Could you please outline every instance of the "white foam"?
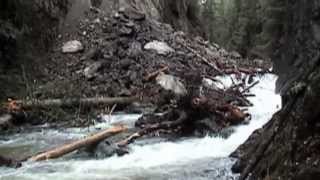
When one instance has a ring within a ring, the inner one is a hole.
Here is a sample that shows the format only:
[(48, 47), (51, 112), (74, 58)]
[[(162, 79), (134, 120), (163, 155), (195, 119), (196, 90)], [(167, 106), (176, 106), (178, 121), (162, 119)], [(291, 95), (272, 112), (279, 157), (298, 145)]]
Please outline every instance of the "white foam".
[(249, 125), (242, 125), (235, 128), (235, 132), (227, 139), (216, 137), (209, 137), (186, 140), (177, 143), (169, 142), (162, 142), (157, 144), (141, 146), (132, 146), (132, 151), (130, 154), (123, 157), (115, 157), (99, 161), (88, 161), (78, 169), (80, 173), (84, 169), (90, 169), (90, 167), (106, 169), (118, 169), (132, 167), (139, 167), (148, 168), (165, 164), (179, 163), (206, 157), (226, 157), (236, 149), (240, 145), (257, 129), (262, 127), (265, 123), (269, 121), (272, 116), (281, 106), (281, 100), (280, 96), (274, 93), (276, 77), (272, 75), (268, 75), (263, 77), (262, 78), (260, 84), (253, 88), (251, 92), (257, 95), (256, 97), (251, 97), (250, 99), (254, 106), (249, 108), (249, 111), (252, 115), (252, 120)]
[[(249, 125), (242, 125), (235, 128), (235, 132), (227, 139), (216, 137), (197, 138), (185, 140), (178, 142), (161, 142), (156, 144), (140, 146), (141, 145), (131, 145), (132, 150), (131, 153), (122, 157), (113, 157), (101, 160), (82, 160), (56, 161), (44, 162), (36, 164), (32, 163), (27, 165), (23, 168), (14, 173), (14, 177), (20, 176), (27, 177), (31, 179), (48, 179), (56, 177), (60, 179), (70, 179), (74, 178), (81, 179), (103, 179), (104, 177), (121, 176), (125, 177), (124, 172), (129, 169), (136, 174), (142, 174), (146, 171), (150, 172), (154, 168), (173, 165), (181, 165), (196, 161), (200, 159), (209, 158), (215, 158), (226, 157), (248, 138), (253, 131), (263, 126), (281, 106), (281, 101), (280, 96), (274, 93), (276, 77), (272, 75), (266, 75), (261, 79), (259, 84), (250, 91), (257, 96), (250, 99), (254, 106), (248, 109), (252, 116), (252, 120)], [(54, 173), (32, 173), (32, 169), (37, 169), (42, 166), (49, 166)]]

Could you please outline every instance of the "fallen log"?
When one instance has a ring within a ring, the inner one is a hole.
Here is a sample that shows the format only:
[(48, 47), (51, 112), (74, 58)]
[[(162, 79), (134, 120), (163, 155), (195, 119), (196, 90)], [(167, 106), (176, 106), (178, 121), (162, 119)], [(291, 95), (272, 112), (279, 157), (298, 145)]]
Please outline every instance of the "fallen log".
[(72, 143), (64, 145), (48, 151), (46, 152), (41, 153), (30, 158), (29, 159), (29, 160), (34, 161), (41, 161), (45, 160), (58, 158), (81, 148), (93, 145), (98, 143), (107, 138), (127, 130), (127, 128), (123, 126), (117, 126), (112, 128), (111, 128), (81, 140), (76, 141)]
[(83, 107), (97, 106), (102, 105), (112, 105), (116, 104), (121, 105), (129, 104), (140, 100), (139, 99), (138, 97), (116, 97), (112, 98), (104, 97), (98, 97), (96, 98), (81, 98), (59, 99), (54, 99), (40, 100), (36, 99), (30, 100), (11, 100), (11, 101), (7, 103), (7, 108), (9, 111), (12, 110), (17, 111), (17, 105), (21, 111), (21, 109), (24, 109), (40, 108), (57, 107), (73, 107), (79, 105)]

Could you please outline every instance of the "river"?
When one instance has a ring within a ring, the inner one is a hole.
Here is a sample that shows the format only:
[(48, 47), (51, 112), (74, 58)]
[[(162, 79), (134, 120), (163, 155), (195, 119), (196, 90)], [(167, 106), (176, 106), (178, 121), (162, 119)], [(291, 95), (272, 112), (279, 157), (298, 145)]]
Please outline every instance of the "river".
[[(252, 132), (258, 128), (262, 127), (281, 106), (281, 100), (280, 96), (274, 93), (276, 77), (273, 75), (266, 75), (261, 78), (259, 84), (250, 91), (257, 96), (249, 98), (254, 105), (248, 109), (252, 116), (252, 121), (247, 125), (242, 125), (234, 128), (234, 132), (230, 137), (226, 139), (219, 137), (192, 138), (180, 140), (176, 142), (160, 141), (153, 143), (145, 144), (137, 143), (130, 146), (130, 154), (121, 157), (115, 156), (104, 159), (73, 159), (69, 157), (42, 162), (25, 162), (20, 169), (0, 168), (0, 179), (7, 180), (71, 180), (75, 179), (80, 180), (132, 180), (137, 179), (141, 180), (145, 179), (166, 180), (164, 179), (181, 180), (191, 179), (194, 180), (202, 180), (212, 179), (227, 180), (236, 179), (237, 175), (231, 173), (230, 169), (235, 160), (228, 157), (237, 147), (247, 139)], [(115, 115), (110, 118), (106, 117), (106, 121), (87, 128), (81, 129), (76, 128), (60, 130), (40, 127), (31, 132), (19, 134), (8, 137), (0, 137), (0, 153), (5, 153), (12, 156), (22, 156), (27, 153), (34, 153), (42, 149), (53, 147), (58, 144), (80, 138), (100, 128), (106, 128), (120, 122), (131, 126), (140, 115)]]

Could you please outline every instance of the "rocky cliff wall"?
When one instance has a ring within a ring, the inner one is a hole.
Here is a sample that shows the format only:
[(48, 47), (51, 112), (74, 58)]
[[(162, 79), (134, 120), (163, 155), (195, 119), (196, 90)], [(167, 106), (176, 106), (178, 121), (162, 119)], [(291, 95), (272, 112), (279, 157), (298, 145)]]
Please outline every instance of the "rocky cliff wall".
[(303, 180), (320, 179), (320, 126), (319, 117), (320, 113), (319, 109), (320, 75), (320, 53), (319, 49), (320, 37), (319, 25), (320, 21), (320, 2), (316, 0), (299, 0), (295, 1), (285, 0), (270, 2), (270, 11), (277, 12), (282, 14), (282, 19), (274, 18), (278, 25), (274, 35), (275, 38), (269, 40), (270, 55), (276, 63), (275, 67), (280, 76), (277, 86), (281, 93), (283, 98), (283, 107), (264, 128), (255, 132), (244, 145), (243, 145), (232, 155), (241, 158), (234, 167), (234, 172), (242, 172), (242, 180), (249, 176), (249, 179), (286, 179)]

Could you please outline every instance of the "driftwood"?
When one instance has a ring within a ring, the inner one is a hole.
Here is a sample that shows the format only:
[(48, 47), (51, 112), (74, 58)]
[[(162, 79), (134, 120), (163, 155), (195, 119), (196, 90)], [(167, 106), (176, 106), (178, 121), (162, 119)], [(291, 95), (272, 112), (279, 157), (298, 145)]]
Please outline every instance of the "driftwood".
[(15, 111), (23, 109), (41, 108), (56, 107), (73, 107), (79, 105), (86, 107), (104, 105), (111, 105), (116, 104), (120, 105), (125, 104), (129, 104), (137, 101), (140, 99), (137, 97), (119, 97), (111, 98), (103, 97), (99, 97), (97, 98), (78, 98), (62, 99), (58, 99), (36, 100), (13, 100), (9, 101), (6, 105), (6, 108), (10, 111)]
[(238, 68), (240, 67), (235, 68), (225, 67), (227, 68), (223, 68), (225, 69), (223, 70), (225, 74), (238, 74), (242, 73), (247, 74), (257, 74), (266, 73), (270, 72), (270, 71), (266, 69), (267, 70), (262, 70), (254, 68)]
[(117, 126), (106, 130), (81, 140), (76, 141), (72, 143), (64, 145), (60, 147), (41, 153), (30, 158), (31, 161), (41, 161), (45, 160), (58, 158), (81, 148), (96, 144), (105, 139), (112, 136), (127, 130), (127, 128), (123, 126)]
[(257, 81), (251, 84), (251, 85), (247, 87), (243, 90), (242, 91), (241, 93), (243, 94), (247, 92), (249, 92), (249, 90), (256, 86), (258, 84), (259, 84), (260, 81)]
[(134, 142), (136, 139), (155, 131), (162, 130), (174, 129), (176, 127), (180, 125), (183, 125), (184, 122), (188, 120), (187, 112), (181, 111), (180, 110), (178, 119), (174, 121), (166, 121), (159, 123), (152, 124), (145, 127), (141, 130), (132, 134), (132, 135), (125, 139), (116, 143), (117, 145), (121, 147), (126, 146)]

